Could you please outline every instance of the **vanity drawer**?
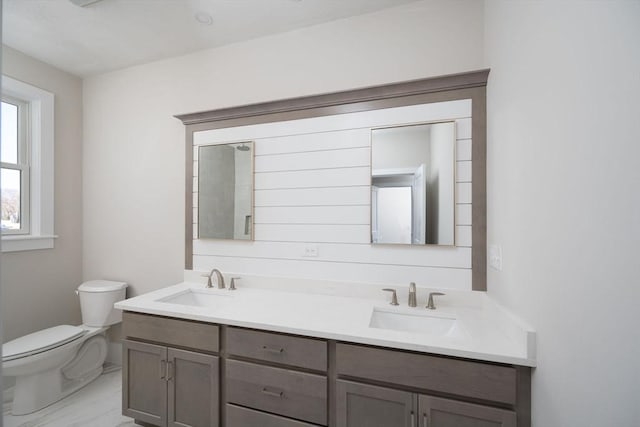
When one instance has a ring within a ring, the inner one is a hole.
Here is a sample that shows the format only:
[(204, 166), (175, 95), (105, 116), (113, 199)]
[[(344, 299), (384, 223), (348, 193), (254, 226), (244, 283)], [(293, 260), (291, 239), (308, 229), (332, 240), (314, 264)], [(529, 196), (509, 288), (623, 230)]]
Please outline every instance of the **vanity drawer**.
[(336, 359), (337, 375), (355, 377), (419, 389), (452, 394), (514, 405), (516, 401), (516, 368), (492, 364), (418, 354), (402, 351), (338, 343), (336, 350)]
[(226, 398), (228, 403), (233, 403), (321, 425), (327, 425), (327, 379), (323, 376), (260, 365), (252, 363), (234, 360), (226, 360)]
[(327, 368), (327, 342), (317, 339), (298, 337), (273, 333), (229, 327), (226, 334), (226, 349), (228, 354), (310, 369), (326, 372)]
[(250, 409), (229, 404), (226, 404), (226, 427), (248, 427), (252, 426), (267, 427), (316, 427), (316, 425), (286, 418), (279, 416)]
[(210, 324), (186, 320), (156, 316), (131, 312), (123, 312), (123, 333), (126, 338), (131, 338), (155, 342), (173, 346), (190, 348), (202, 351), (213, 352), (219, 352), (219, 326)]

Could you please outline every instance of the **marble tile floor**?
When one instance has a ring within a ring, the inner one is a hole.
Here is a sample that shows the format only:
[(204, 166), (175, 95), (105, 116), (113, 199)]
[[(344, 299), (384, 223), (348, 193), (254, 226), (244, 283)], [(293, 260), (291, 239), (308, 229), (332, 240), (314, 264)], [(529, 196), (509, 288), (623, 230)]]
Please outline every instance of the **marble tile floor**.
[(21, 416), (11, 416), (10, 411), (10, 405), (4, 405), (3, 410), (3, 427), (38, 427), (42, 426), (51, 427), (131, 427), (136, 426), (131, 418), (121, 415), (121, 369), (117, 368), (106, 369), (103, 374), (91, 383), (62, 400), (33, 414)]

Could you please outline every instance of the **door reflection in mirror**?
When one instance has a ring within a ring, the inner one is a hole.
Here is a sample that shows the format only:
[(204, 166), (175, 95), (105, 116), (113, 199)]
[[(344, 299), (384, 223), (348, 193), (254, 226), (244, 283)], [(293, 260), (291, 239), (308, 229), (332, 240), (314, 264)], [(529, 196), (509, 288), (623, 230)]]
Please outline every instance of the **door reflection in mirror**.
[(372, 243), (388, 244), (441, 245), (452, 246), (455, 242), (455, 121), (372, 129), (371, 226)]
[(215, 145), (204, 145), (199, 147), (198, 156), (198, 239), (223, 239), (252, 240), (253, 236), (253, 142), (249, 142)]

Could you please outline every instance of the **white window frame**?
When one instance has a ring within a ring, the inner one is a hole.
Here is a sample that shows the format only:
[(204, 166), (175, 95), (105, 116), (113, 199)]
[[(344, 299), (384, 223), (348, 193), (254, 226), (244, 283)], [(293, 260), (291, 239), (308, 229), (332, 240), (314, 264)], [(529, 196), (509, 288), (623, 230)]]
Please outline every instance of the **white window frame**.
[(28, 125), (28, 133), (30, 137), (30, 145), (28, 150), (29, 178), (29, 199), (28, 203), (29, 213), (29, 234), (2, 234), (1, 247), (2, 252), (9, 252), (53, 248), (55, 236), (54, 231), (54, 94), (26, 83), (3, 75), (2, 80), (2, 94), (28, 103), (29, 116)]
[(8, 235), (21, 235), (30, 233), (30, 187), (29, 183), (30, 173), (29, 157), (30, 147), (29, 122), (29, 103), (23, 100), (12, 97), (2, 93), (2, 102), (7, 104), (14, 105), (17, 109), (18, 114), (17, 145), (17, 158), (15, 163), (0, 162), (2, 169), (12, 170), (16, 170), (20, 172), (20, 229), (3, 229), (1, 234)]

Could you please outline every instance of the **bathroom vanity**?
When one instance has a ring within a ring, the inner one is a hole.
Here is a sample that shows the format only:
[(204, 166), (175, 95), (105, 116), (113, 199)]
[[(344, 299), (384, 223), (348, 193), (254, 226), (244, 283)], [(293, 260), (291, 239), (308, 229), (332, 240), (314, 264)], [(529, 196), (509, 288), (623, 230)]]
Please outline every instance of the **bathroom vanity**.
[[(535, 362), (535, 333), (480, 292), (486, 290), (486, 83), (489, 70), (479, 71), (177, 116), (185, 124), (185, 282), (116, 304), (124, 313), (123, 413), (141, 422), (161, 426), (285, 427), (449, 427), (530, 426), (530, 374)], [(442, 290), (418, 288), (417, 307), (391, 306), (381, 284), (395, 283), (399, 301), (407, 301), (408, 282), (434, 283), (446, 293), (427, 309), (428, 294)], [(242, 273), (238, 291), (207, 288), (195, 270), (218, 271)]]
[[(203, 284), (186, 282), (118, 303), (117, 307), (124, 310), (123, 413), (142, 423), (160, 426), (292, 427), (313, 426), (349, 427), (530, 426), (530, 374), (535, 362), (533, 355), (534, 334), (509, 317), (499, 315), (483, 293), (453, 292), (439, 300), (440, 307), (430, 314), (424, 307), (424, 290), (419, 289), (419, 307), (389, 308), (386, 294), (375, 290), (357, 296), (245, 287), (233, 292), (221, 289), (205, 289)], [(424, 332), (404, 330), (398, 325), (379, 325), (371, 320), (382, 310), (392, 316), (412, 316), (426, 320)], [(454, 324), (430, 328), (430, 319), (453, 320)]]

